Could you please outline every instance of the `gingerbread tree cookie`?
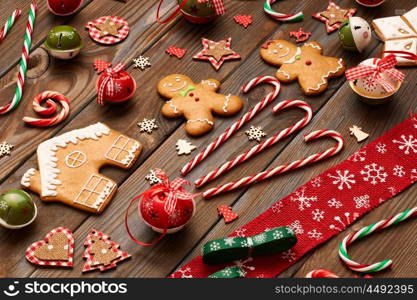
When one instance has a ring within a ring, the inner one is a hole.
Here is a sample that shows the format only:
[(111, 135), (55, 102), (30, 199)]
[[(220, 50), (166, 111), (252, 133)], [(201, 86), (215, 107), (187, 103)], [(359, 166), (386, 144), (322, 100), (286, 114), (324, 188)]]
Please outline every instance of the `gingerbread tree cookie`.
[(341, 76), (345, 70), (345, 64), (342, 58), (327, 57), (322, 55), (323, 49), (319, 43), (315, 42), (306, 42), (303, 46), (299, 47), (285, 40), (272, 40), (263, 45), (260, 51), (261, 57), (268, 63), (280, 67), (275, 76), (282, 82), (290, 82), (298, 80), (302, 90), (306, 95), (314, 95), (322, 93), (327, 89), (329, 78)]
[(87, 260), (83, 268), (83, 272), (86, 272), (98, 269), (101, 271), (105, 271), (116, 267), (118, 263), (131, 257), (129, 254), (120, 250), (120, 245), (111, 240), (109, 236), (103, 233), (93, 229), (89, 234), (84, 242), (84, 246), (87, 247), (82, 257)]
[(162, 114), (167, 117), (174, 118), (184, 116), (187, 120), (185, 127), (188, 134), (195, 136), (203, 135), (212, 129), (214, 125), (213, 113), (223, 116), (230, 116), (239, 112), (243, 106), (243, 101), (237, 96), (229, 94), (223, 95), (215, 92), (220, 88), (220, 82), (213, 79), (202, 80), (199, 84), (194, 83), (188, 76), (177, 74), (172, 74), (162, 79), (158, 84), (157, 89), (161, 96), (170, 99), (162, 108)]
[(24, 188), (39, 194), (42, 201), (50, 202), (61, 202), (85, 211), (96, 213), (101, 213), (110, 202), (117, 190), (117, 184), (109, 178), (102, 176), (99, 172), (100, 168), (106, 165), (127, 169), (131, 167), (137, 159), (142, 149), (142, 144), (112, 129), (101, 123), (97, 123), (84, 128), (71, 131), (41, 143), (37, 150), (39, 171), (31, 168), (22, 177), (21, 184)]

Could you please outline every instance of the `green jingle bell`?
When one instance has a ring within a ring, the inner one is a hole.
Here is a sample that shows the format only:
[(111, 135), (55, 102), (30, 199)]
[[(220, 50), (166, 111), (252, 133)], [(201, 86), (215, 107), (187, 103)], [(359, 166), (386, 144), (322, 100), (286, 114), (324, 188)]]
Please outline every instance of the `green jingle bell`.
[(206, 2), (200, 3), (196, 0), (177, 0), (179, 6), (184, 1), (188, 1), (185, 5), (181, 10), (181, 12), (186, 19), (191, 22), (199, 24), (204, 24), (212, 21), (218, 17), (214, 8), (214, 6), (211, 2), (211, 0)]
[(73, 58), (79, 54), (83, 46), (83, 42), (78, 32), (71, 26), (63, 25), (61, 26), (57, 26), (50, 30), (46, 41), (44, 45), (54, 58), (55, 57), (61, 59), (69, 59)]
[(368, 46), (371, 41), (371, 30), (370, 26), (368, 22), (362, 18), (358, 17), (351, 17), (343, 23), (339, 29), (338, 33), (340, 41), (342, 45), (346, 50), (353, 51), (357, 51), (361, 52)]
[(9, 229), (19, 229), (24, 227), (32, 223), (35, 219), (37, 215), (37, 208), (32, 199), (30, 195), (24, 191), (20, 190), (11, 190), (1, 195), (0, 196), (0, 225), (1, 225)]

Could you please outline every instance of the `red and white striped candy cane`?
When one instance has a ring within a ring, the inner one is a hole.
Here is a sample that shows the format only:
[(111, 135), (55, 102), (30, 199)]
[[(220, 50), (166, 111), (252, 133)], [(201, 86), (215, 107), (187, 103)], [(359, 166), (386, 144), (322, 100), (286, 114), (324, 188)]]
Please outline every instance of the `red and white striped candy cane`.
[(0, 31), (0, 41), (2, 41), (6, 36), (13, 26), (16, 20), (18, 19), (22, 12), (20, 9), (16, 9), (8, 19)]
[(257, 85), (261, 83), (268, 83), (274, 85), (274, 90), (266, 96), (260, 101), (250, 110), (246, 113), (236, 122), (223, 133), (218, 137), (214, 140), (204, 149), (184, 166), (181, 171), (182, 175), (188, 174), (192, 169), (203, 161), (207, 157), (239, 130), (243, 125), (247, 123), (255, 116), (259, 113), (271, 102), (278, 96), (281, 86), (279, 81), (275, 77), (269, 76), (260, 76), (251, 80), (242, 87), (242, 91), (246, 93), (252, 88)]
[(269, 178), (273, 176), (287, 172), (319, 161), (333, 156), (341, 151), (344, 145), (344, 139), (338, 132), (331, 130), (317, 130), (304, 136), (305, 143), (323, 137), (330, 137), (337, 141), (337, 145), (333, 147), (305, 158), (294, 161), (288, 164), (281, 165), (264, 171), (254, 175), (245, 177), (219, 186), (208, 190), (203, 193), (203, 198), (209, 198), (219, 194), (237, 189)]
[(328, 270), (324, 269), (319, 269), (311, 271), (310, 272), (306, 274), (305, 278), (340, 278), (339, 276), (332, 272)]
[[(61, 122), (66, 119), (69, 114), (70, 106), (70, 102), (65, 96), (60, 93), (53, 91), (45, 91), (35, 97), (32, 103), (34, 109), (36, 113), (42, 116), (50, 116), (54, 114), (57, 109), (57, 105), (55, 101), (59, 101), (62, 107), (60, 113), (52, 117), (46, 119), (42, 119), (24, 116), (23, 120), (26, 124), (39, 127), (47, 127), (55, 125)], [(40, 105), (44, 100), (46, 104), (46, 107)]]
[(302, 108), (305, 112), (304, 118), (291, 126), (277, 133), (273, 136), (269, 138), (261, 143), (253, 147), (247, 151), (235, 157), (214, 170), (195, 181), (195, 186), (200, 187), (209, 182), (238, 165), (242, 163), (285, 138), (293, 133), (298, 131), (307, 125), (311, 121), (312, 115), (312, 111), (311, 106), (307, 103), (303, 101), (299, 100), (287, 100), (281, 102), (272, 109), (276, 113), (288, 108), (295, 107)]

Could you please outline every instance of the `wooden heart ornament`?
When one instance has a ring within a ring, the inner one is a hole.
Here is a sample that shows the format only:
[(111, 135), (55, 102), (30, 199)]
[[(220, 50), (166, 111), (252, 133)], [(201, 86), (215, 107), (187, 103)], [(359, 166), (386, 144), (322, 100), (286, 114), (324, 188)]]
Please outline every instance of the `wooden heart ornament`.
[(28, 261), (36, 265), (50, 267), (67, 267), (72, 268), (73, 266), (74, 239), (72, 231), (65, 227), (58, 227), (49, 232), (44, 239), (33, 243), (27, 248), (25, 256)]

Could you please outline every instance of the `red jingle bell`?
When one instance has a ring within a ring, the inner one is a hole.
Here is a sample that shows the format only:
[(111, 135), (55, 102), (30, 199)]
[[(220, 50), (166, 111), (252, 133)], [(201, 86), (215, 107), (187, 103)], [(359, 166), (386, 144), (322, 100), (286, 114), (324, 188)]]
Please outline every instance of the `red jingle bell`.
[[(189, 182), (179, 177), (171, 182), (165, 172), (159, 169), (153, 169), (155, 175), (163, 181), (153, 186), (132, 200), (126, 211), (125, 218), (125, 224), (127, 232), (131, 239), (138, 244), (144, 246), (151, 246), (157, 243), (167, 234), (176, 232), (182, 229), (191, 219), (195, 212), (195, 205), (194, 198), (196, 195), (190, 193), (182, 186), (186, 184), (189, 185)], [(143, 242), (137, 239), (132, 233), (129, 228), (128, 222), (129, 210), (132, 205), (139, 200), (138, 209), (139, 215), (145, 224), (149, 226), (155, 231), (162, 234), (150, 243)]]
[(195, 204), (193, 199), (179, 199), (173, 212), (169, 215), (165, 210), (165, 204), (167, 200), (167, 196), (163, 190), (149, 196), (144, 196), (139, 203), (139, 213), (145, 223), (152, 228), (155, 232), (163, 233), (166, 227), (166, 233), (173, 233), (182, 229), (191, 219), (195, 211)]
[[(98, 79), (96, 84), (96, 88), (98, 92), (98, 103), (102, 105), (106, 102), (114, 103), (118, 103), (123, 102), (131, 98), (134, 94), (136, 90), (136, 82), (134, 78), (127, 72), (123, 70), (125, 65), (121, 64), (117, 64), (115, 67), (110, 67), (111, 64), (101, 61), (96, 61), (95, 64), (98, 73), (101, 73)], [(107, 66), (101, 70), (101, 65)]]
[(67, 16), (72, 14), (76, 12), (81, 6), (83, 2), (83, 0), (47, 0), (47, 6), (50, 11), (54, 14), (60, 16)]

